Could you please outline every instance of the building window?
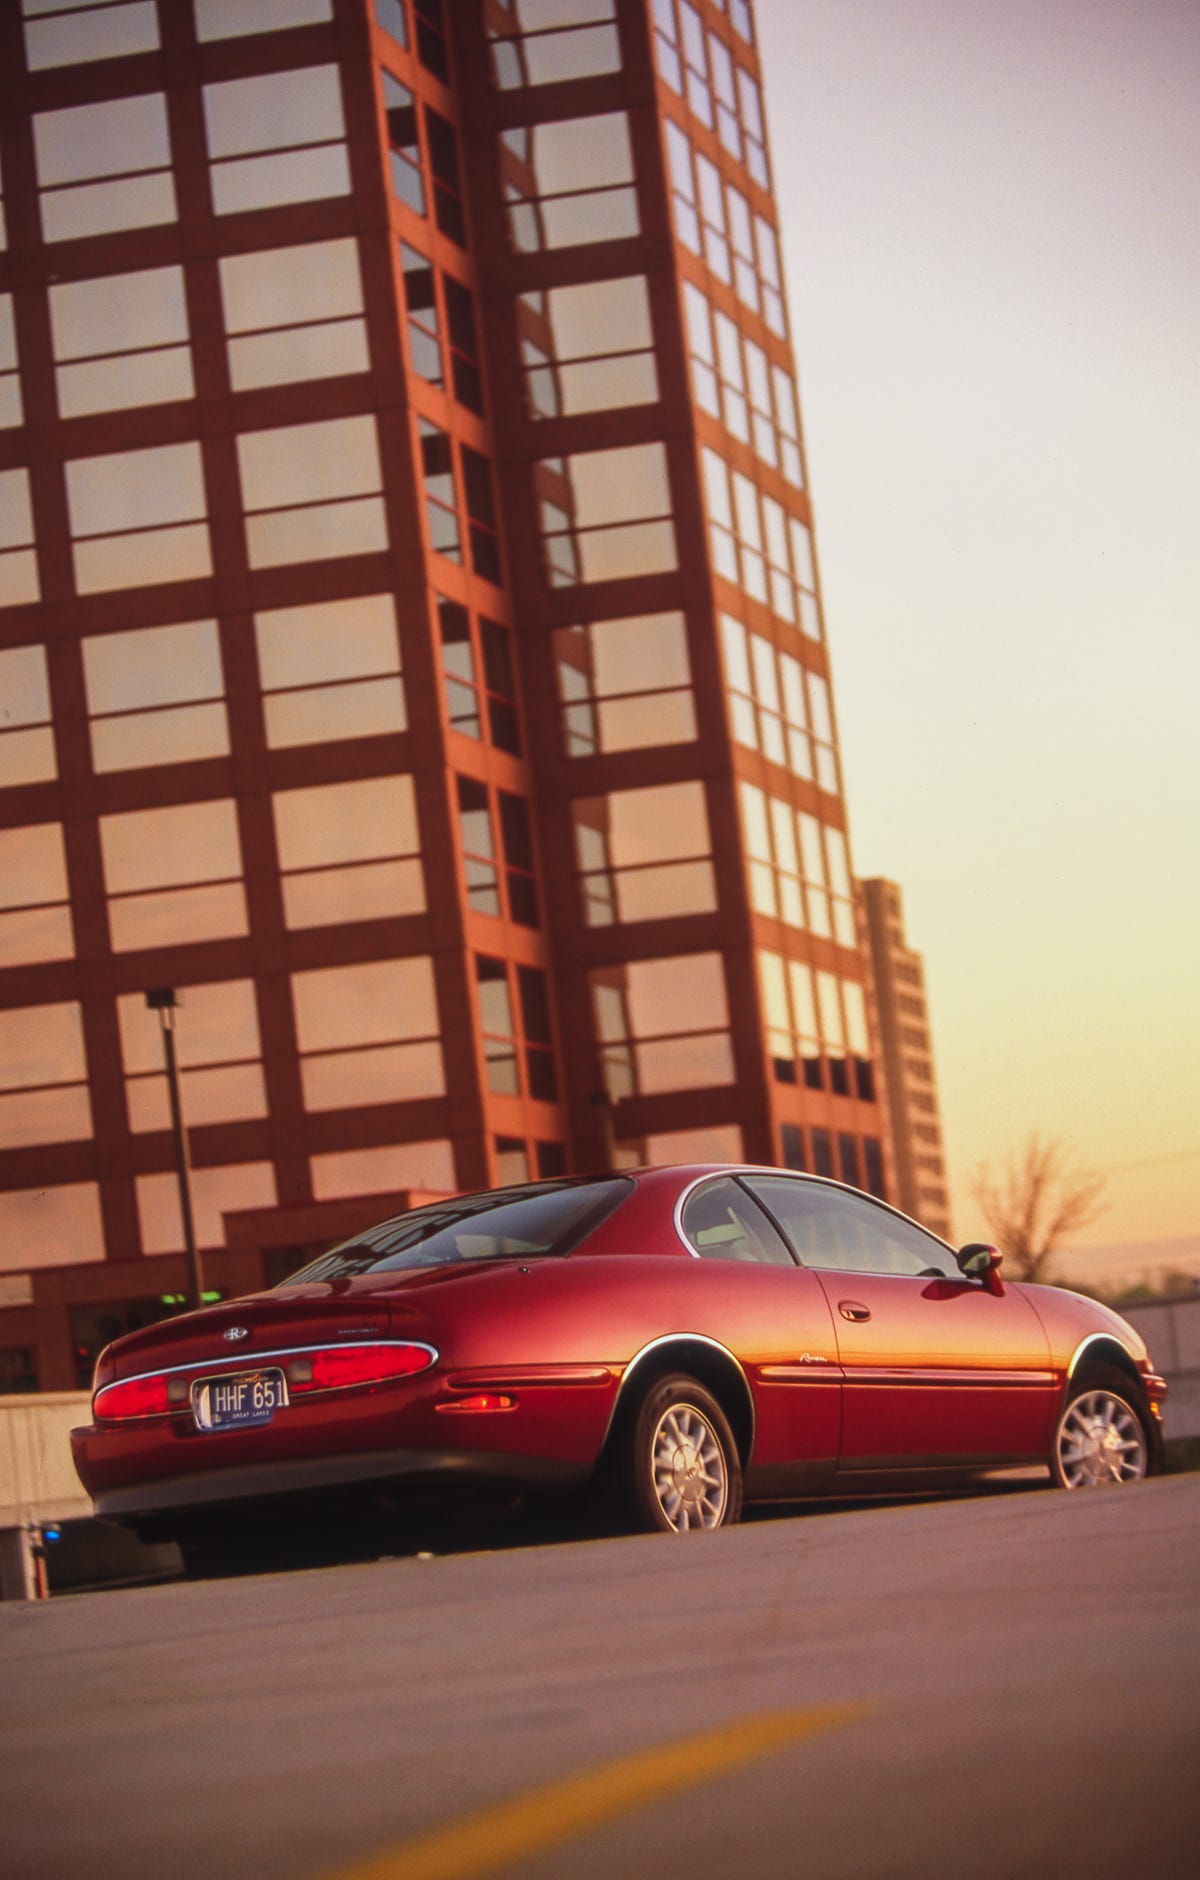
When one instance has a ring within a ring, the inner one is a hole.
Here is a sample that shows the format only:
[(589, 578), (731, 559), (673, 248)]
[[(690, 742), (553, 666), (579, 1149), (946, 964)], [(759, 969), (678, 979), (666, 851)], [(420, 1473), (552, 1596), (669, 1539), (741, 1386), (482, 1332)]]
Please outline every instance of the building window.
[(99, 823), (112, 945), (117, 952), (182, 944), (246, 934), (248, 923), (235, 803), (228, 799), (100, 816)]
[(202, 42), (283, 30), (333, 19), (332, 0), (194, 0), (197, 38)]
[(382, 29), (402, 47), (407, 48), (409, 44), (407, 20), (403, 0), (374, 0), (374, 12), (376, 20)]
[(276, 792), (273, 801), (286, 925), (291, 929), (338, 925), (354, 921), (402, 917), (424, 911), (426, 904), (414, 786), (411, 776), (399, 775)]
[[(209, 1167), (193, 1167), (189, 1175), (196, 1242), (203, 1249), (223, 1248), (227, 1238), (224, 1216), (229, 1213), (275, 1206), (277, 1198), (273, 1165), (267, 1161)], [(177, 1175), (173, 1171), (136, 1176), (135, 1189), (143, 1255), (180, 1252), (184, 1244)]]
[(540, 924), (531, 829), (527, 806), (523, 799), (501, 790), (492, 792), (480, 782), (461, 776), (456, 780), (460, 835), (468, 905), (475, 912), (508, 919), (521, 926), (536, 927)]
[(368, 371), (370, 365), (357, 242), (349, 238), (221, 258), (219, 263), (231, 385), (234, 391)]
[(659, 393), (647, 283), (643, 275), (526, 293), (517, 302), (518, 331), (525, 374), (526, 400), (531, 417), (539, 418), (656, 403)]
[(864, 992), (860, 983), (765, 949), (757, 955), (767, 1047), (779, 1081), (794, 1084), (798, 1067), (805, 1085), (820, 1090), (828, 1085), (836, 1095), (855, 1095), (863, 1101), (873, 1101), (874, 1085), (867, 1035)]
[(778, 245), (774, 229), (761, 214), (753, 213), (743, 192), (722, 176), (715, 165), (701, 152), (694, 149), (686, 132), (669, 118), (664, 125), (677, 240), (700, 257), (721, 282), (733, 285), (739, 299), (753, 312), (761, 315), (770, 330), (783, 339), (786, 335)]
[(427, 956), (414, 956), (293, 973), (292, 982), (305, 1108), (312, 1112), (403, 1102), (442, 1096), (445, 1089), (439, 1018), (432, 962)]
[(589, 976), (596, 1034), (599, 1041), (605, 1088), (612, 1100), (733, 1084), (735, 1071), (723, 964), (718, 953), (705, 953), (635, 961), (595, 970)]
[(417, 55), (421, 64), (445, 84), (449, 83), (450, 73), (444, 14), (444, 0), (413, 0), (416, 29)]
[(225, 755), (230, 748), (217, 622), (206, 620), (84, 639), (82, 647), (94, 770), (102, 772), (139, 768)]
[(694, 394), (700, 407), (723, 423), (729, 434), (744, 443), (751, 443), (761, 462), (780, 470), (795, 489), (804, 487), (795, 395), (790, 375), (780, 367), (771, 365), (764, 351), (721, 312), (712, 308), (707, 298), (693, 282), (683, 282), (684, 308)]
[(426, 105), (423, 112), (433, 190), (434, 218), (438, 229), (461, 248), (466, 245), (465, 213), (460, 175), (456, 133), (452, 125)]
[(842, 831), (743, 780), (739, 787), (752, 905), (758, 912), (852, 948), (857, 943), (844, 836)]
[(572, 804), (577, 862), (586, 924), (596, 926), (675, 917), (715, 911), (717, 900), (704, 786), (696, 781), (611, 792), (602, 796), (578, 799)]
[(312, 1156), (309, 1161), (315, 1199), (323, 1200), (368, 1194), (406, 1193), (449, 1195), (459, 1191), (453, 1146), (448, 1140), (421, 1140), (379, 1147), (366, 1147)]
[(43, 1144), (88, 1140), (93, 1133), (81, 1008), (75, 1001), (56, 1004), (18, 1007), (0, 1011), (0, 1149), (24, 1149)]
[(502, 577), (497, 517), (491, 461), (463, 442), (459, 447), (472, 567), (475, 573), (494, 584), (500, 584)]
[(75, 460), (65, 466), (76, 588), (81, 595), (207, 576), (213, 572), (200, 444), (187, 442)]
[(760, 634), (751, 633), (729, 614), (721, 613), (720, 624), (731, 729), (735, 741), (758, 751), (803, 779), (814, 780), (831, 793), (838, 792), (838, 771), (832, 729), (827, 681), (803, 665), (801, 661)]
[(38, 113), (33, 119), (36, 162), (44, 240), (51, 242), (173, 222), (177, 213), (164, 94), (154, 93)]
[(83, 1182), (0, 1192), (0, 1246), (19, 1250), (22, 1269), (95, 1263), (104, 1260), (105, 1248), (98, 1183)]
[(0, 710), (0, 788), (53, 779), (57, 774), (57, 768), (45, 648), (39, 644), (0, 650), (0, 698), (5, 702)]
[(797, 518), (789, 515), (775, 499), (758, 490), (753, 482), (706, 445), (701, 452), (705, 499), (709, 520), (711, 553), (716, 573), (740, 587), (752, 599), (768, 604), (781, 619), (798, 623), (807, 637), (820, 641), (821, 630), (809, 529)]
[(385, 69), (382, 74), (384, 109), (390, 147), (392, 187), (397, 199), (418, 216), (425, 217), (426, 203), (415, 102), (412, 92)]
[(251, 566), (257, 568), (362, 554), (387, 548), (388, 540), (376, 422), (371, 414), (241, 434), (237, 442), (246, 524), (247, 551)]
[(544, 567), (550, 586), (561, 587), (669, 571), (678, 565), (666, 449), (662, 443), (649, 443), (541, 460), (535, 471)]
[(615, 0), (583, 0), (567, 9), (531, 12), (510, 0), (497, 0), (486, 20), (493, 80), (499, 89), (517, 89), (621, 71), (620, 43), (615, 25)]
[[(23, 404), (18, 369), (18, 354), (12, 293), (0, 294), (0, 429), (16, 427), (23, 423)], [(2, 236), (3, 206), (0, 202), (0, 251), (4, 246)]]
[(171, 267), (49, 286), (49, 301), (58, 407), (62, 417), (189, 399), (195, 396), (182, 268)]
[(378, 594), (259, 612), (254, 619), (268, 745), (273, 749), (398, 733), (408, 728), (394, 595)]
[(476, 955), (475, 970), (487, 1088), (495, 1093), (518, 1096), (523, 1094), (540, 1101), (556, 1101), (557, 1085), (552, 1048), (549, 1007), (544, 974), (536, 968), (513, 965), (500, 959)]
[[(254, 985), (249, 979), (181, 987), (174, 1034), (184, 1120), (188, 1128), (264, 1116), (268, 1113)], [(129, 1126), (136, 1133), (165, 1130), (172, 1126), (159, 1015), (148, 1009), (143, 993), (122, 994), (117, 1001)]]
[(96, 0), (76, 0), (76, 4), (54, 6), (52, 17), (36, 17), (51, 12), (45, 0), (23, 0), (26, 64), (30, 71), (117, 58), (157, 49), (160, 45), (158, 21), (154, 0), (132, 0), (98, 9)]
[(40, 595), (29, 472), (23, 468), (0, 470), (0, 607), (23, 604), (39, 600)]
[(521, 746), (509, 629), (480, 616), (476, 618), (474, 635), (471, 616), (464, 606), (438, 595), (437, 601), (447, 716), (450, 728), (478, 741), (486, 734), (495, 747), (520, 755)]
[(0, 966), (11, 966), (68, 958), (75, 952), (62, 824), (46, 823), (0, 830)]
[(602, 620), (555, 630), (553, 638), (565, 747), (572, 757), (692, 741), (697, 734), (684, 615), (672, 612)]
[(349, 194), (350, 182), (343, 113), (337, 66), (323, 65), (206, 85), (203, 94), (214, 211), (221, 215)]
[(510, 129), (501, 134), (499, 142), (500, 171), (511, 243), (518, 253), (592, 244), (635, 236), (640, 232), (635, 176), (627, 113), (618, 112)]
[(418, 417), (418, 430), (426, 504), (426, 518), (431, 549), (456, 563), (463, 561), (451, 441), (449, 434), (425, 419)]

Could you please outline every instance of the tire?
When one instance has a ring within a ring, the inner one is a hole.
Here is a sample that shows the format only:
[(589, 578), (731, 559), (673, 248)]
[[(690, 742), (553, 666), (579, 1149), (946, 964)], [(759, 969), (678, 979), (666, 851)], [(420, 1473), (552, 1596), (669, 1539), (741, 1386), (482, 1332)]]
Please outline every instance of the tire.
[(640, 1528), (676, 1533), (715, 1529), (735, 1523), (740, 1517), (742, 1502), (742, 1470), (737, 1448), (728, 1420), (716, 1398), (694, 1379), (681, 1373), (661, 1378), (648, 1389), (634, 1420), (626, 1455), (627, 1483), (633, 1516)]
[(1110, 1486), (1125, 1486), (1143, 1479), (1151, 1470), (1151, 1445), (1146, 1414), (1137, 1402), (1130, 1378), (1115, 1367), (1096, 1365), (1072, 1381), (1055, 1432), (1049, 1467), (1055, 1484), (1069, 1490)]

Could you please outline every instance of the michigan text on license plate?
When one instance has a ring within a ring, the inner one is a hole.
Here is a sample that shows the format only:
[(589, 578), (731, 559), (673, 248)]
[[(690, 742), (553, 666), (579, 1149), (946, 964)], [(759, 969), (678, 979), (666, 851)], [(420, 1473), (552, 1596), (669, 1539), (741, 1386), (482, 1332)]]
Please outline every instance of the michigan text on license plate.
[(284, 1374), (276, 1368), (263, 1371), (199, 1380), (193, 1388), (193, 1408), (197, 1425), (204, 1430), (224, 1430), (245, 1428), (268, 1423), (276, 1410), (285, 1407), (288, 1401)]

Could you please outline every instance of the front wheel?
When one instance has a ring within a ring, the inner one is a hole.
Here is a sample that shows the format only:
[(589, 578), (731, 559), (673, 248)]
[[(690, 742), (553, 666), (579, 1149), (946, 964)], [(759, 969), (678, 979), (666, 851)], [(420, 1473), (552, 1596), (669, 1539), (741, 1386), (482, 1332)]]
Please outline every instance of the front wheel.
[(1143, 1416), (1130, 1400), (1132, 1394), (1124, 1376), (1116, 1371), (1094, 1371), (1078, 1380), (1072, 1387), (1057, 1426), (1051, 1458), (1051, 1472), (1057, 1485), (1070, 1489), (1124, 1485), (1144, 1479), (1149, 1470), (1149, 1445)]
[(630, 1459), (634, 1510), (644, 1525), (662, 1531), (681, 1533), (730, 1525), (739, 1519), (742, 1501), (742, 1472), (736, 1444), (727, 1419), (717, 1400), (695, 1380), (681, 1374), (663, 1378), (646, 1393), (633, 1427)]

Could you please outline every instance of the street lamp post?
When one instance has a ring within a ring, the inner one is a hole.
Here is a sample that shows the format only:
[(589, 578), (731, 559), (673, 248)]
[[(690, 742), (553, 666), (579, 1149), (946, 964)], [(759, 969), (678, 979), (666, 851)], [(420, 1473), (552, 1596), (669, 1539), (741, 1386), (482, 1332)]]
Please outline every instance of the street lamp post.
[(159, 1012), (167, 1078), (172, 1131), (191, 1303), (196, 1309), (202, 1304), (204, 1285), (200, 1257), (195, 1234), (186, 1133), (183, 1122), (179, 1076), (174, 1037), (174, 1013), (177, 1003), (176, 991), (170, 987), (150, 990), (146, 995), (146, 1006)]

